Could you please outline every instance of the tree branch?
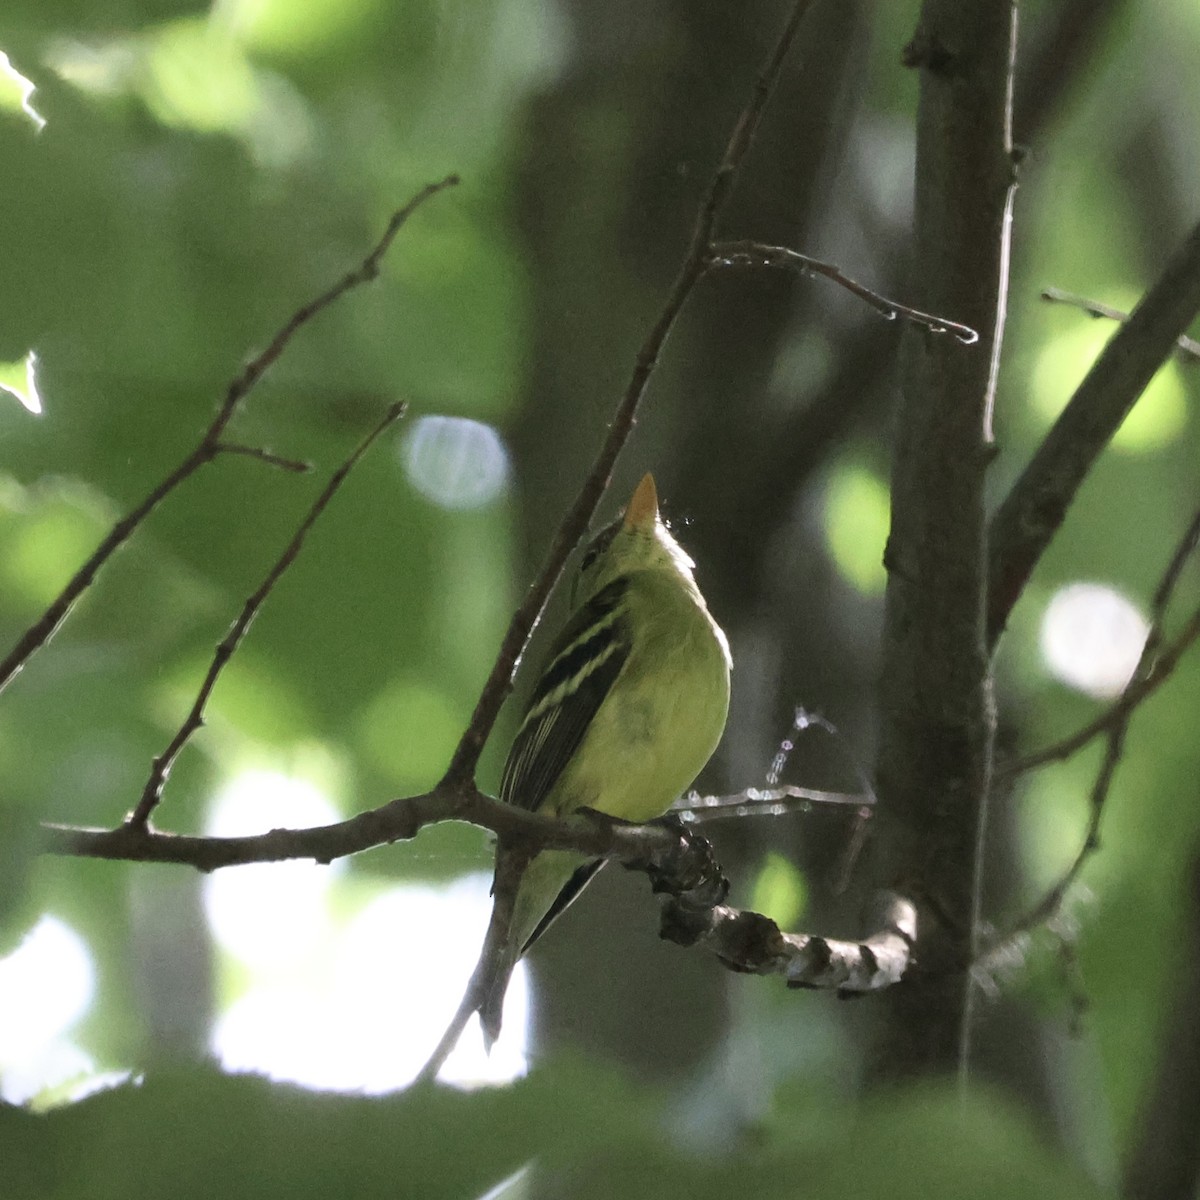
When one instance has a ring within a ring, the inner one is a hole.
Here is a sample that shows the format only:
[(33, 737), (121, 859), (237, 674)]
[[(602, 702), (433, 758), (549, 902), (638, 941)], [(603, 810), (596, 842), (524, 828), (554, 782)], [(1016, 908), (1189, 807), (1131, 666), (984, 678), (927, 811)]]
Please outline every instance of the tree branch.
[(968, 326), (912, 308), (889, 299), (859, 283), (842, 272), (836, 265), (781, 247), (750, 241), (715, 242), (710, 249), (709, 261), (710, 267), (780, 267), (793, 269), (803, 275), (814, 274), (828, 278), (863, 300), (887, 320), (900, 318), (923, 327), (933, 334), (950, 333), (963, 344), (970, 345), (978, 341), (979, 334)]
[(1200, 636), (1200, 607), (1198, 607), (1175, 638), (1153, 658), (1144, 673), (1136, 674), (1117, 700), (1095, 718), (1068, 737), (1021, 758), (998, 767), (996, 773), (997, 781), (1003, 782), (1052, 762), (1066, 760), (1103, 733), (1109, 732), (1120, 723), (1127, 722), (1136, 708), (1168, 680), (1189, 648)]
[(1005, 766), (997, 773), (1001, 779), (1007, 779), (1050, 762), (1068, 758), (1102, 732), (1111, 731), (1120, 721), (1127, 721), (1136, 707), (1168, 679), (1189, 647), (1200, 635), (1200, 607), (1196, 610), (1175, 639), (1162, 649), (1167, 611), (1187, 561), (1200, 545), (1200, 509), (1198, 509), (1176, 546), (1155, 590), (1151, 606), (1151, 626), (1136, 669), (1118, 700), (1095, 719), (1067, 738)]
[(720, 219), (802, 20), (813, 0), (795, 0), (789, 15), (756, 80), (751, 98), (740, 114), (710, 186), (703, 199), (681, 267), (658, 316), (638, 352), (630, 380), (610, 422), (609, 432), (576, 498), (559, 525), (541, 569), (511, 621), (468, 726), (456, 748), (444, 780), (457, 785), (472, 777), (480, 754), (512, 684), (515, 668), (567, 559), (587, 527), (608, 484), (614, 463), (632, 431), (641, 401), (666, 339), (695, 285), (705, 272), (710, 246)]
[(965, 6), (956, 0), (926, 0), (904, 61), (920, 70), (912, 295), (922, 311), (948, 314), (980, 333), (975, 347), (910, 326), (904, 333), (900, 406), (893, 424), (892, 521), (885, 561), (889, 573), (885, 602), (875, 845), (887, 883), (921, 903), (920, 978), (888, 994), (873, 1067), (875, 1077), (890, 1081), (965, 1070), (972, 994), (965, 967), (973, 958), (994, 723), (984, 631), (986, 580), (986, 469), (992, 457), (991, 415), (1006, 312), (1009, 235), (1014, 178), (1011, 100), (1016, 24), (1012, 0), (990, 0)]
[[(1042, 290), (1040, 295), (1043, 300), (1076, 308), (1094, 318), (1103, 318), (1122, 323), (1129, 320), (1129, 313), (1086, 297), (1057, 288), (1047, 287)], [(1176, 339), (1175, 348), (1178, 357), (1189, 363), (1200, 362), (1200, 342), (1188, 336), (1181, 336)]]
[(264, 448), (249, 446), (236, 443), (222, 442), (218, 445), (218, 453), (252, 458), (289, 473), (306, 473), (312, 470), (312, 464), (305, 461), (289, 459)]
[[(1098, 723), (1107, 735), (1106, 752), (1091, 793), (1089, 821), (1082, 846), (1064, 874), (1026, 915), (1019, 919), (1008, 932), (995, 938), (988, 956), (1003, 952), (1011, 943), (1055, 916), (1090, 856), (1099, 848), (1099, 830), (1104, 806), (1122, 756), (1128, 727), (1139, 703), (1170, 675), (1183, 653), (1200, 634), (1200, 606), (1174, 641), (1162, 652), (1166, 618), (1185, 565), (1200, 543), (1200, 514), (1199, 510), (1178, 542), (1157, 585), (1151, 605), (1151, 626), (1134, 672), (1118, 700)], [(1051, 747), (1028, 759), (1036, 765), (1074, 752), (1075, 746), (1063, 754), (1057, 753), (1058, 747)], [(1079, 740), (1086, 728), (1059, 745), (1084, 744), (1090, 737)]]
[(807, 814), (822, 806), (830, 806), (842, 809), (851, 808), (858, 813), (869, 812), (875, 801), (874, 795), (830, 792), (791, 785), (762, 788), (753, 787), (734, 794), (703, 796), (692, 792), (672, 808), (671, 813), (689, 827), (717, 820), (758, 816), (778, 816), (798, 813)]
[(614, 857), (650, 869), (699, 839), (669, 824), (629, 825), (586, 811), (562, 818), (541, 815), (488, 797), (469, 784), (455, 787), (444, 782), (428, 792), (398, 798), (334, 824), (297, 829), (278, 828), (259, 834), (236, 836), (183, 835), (129, 823), (108, 830), (50, 823), (42, 824), (44, 853), (121, 861), (170, 863), (190, 866), (205, 872), (236, 865), (306, 859), (325, 864), (346, 856), (412, 838), (425, 826), (447, 820), (461, 820), (489, 830), (513, 846), (529, 841), (541, 849), (568, 849), (595, 856)]
[(251, 359), (230, 383), (216, 415), (196, 445), (184, 457), (132, 510), (116, 522), (104, 539), (37, 620), (22, 635), (0, 665), (0, 694), (11, 682), (30, 659), (56, 632), (77, 600), (92, 583), (101, 568), (128, 539), (152, 511), (195, 472), (222, 452), (239, 452), (221, 442), (222, 435), (241, 403), (302, 327), (352, 289), (376, 278), (383, 258), (398, 233), (418, 207), (434, 195), (458, 183), (456, 175), (424, 187), (393, 215), (382, 237), (362, 261), (333, 286), (294, 312), (263, 351)]
[(988, 647), (992, 650), (1040, 558), (1061, 525), (1082, 481), (1200, 309), (1200, 227), (1198, 223), (1169, 261), (1162, 275), (1109, 341), (993, 517), (990, 532), (988, 611)]
[(312, 504), (292, 538), (253, 594), (246, 600), (241, 611), (216, 649), (210, 666), (188, 714), (163, 752), (153, 760), (151, 771), (137, 805), (127, 819), (128, 825), (144, 827), (161, 798), (163, 789), (176, 760), (189, 739), (203, 724), (204, 709), (221, 672), (231, 659), (260, 609), (279, 580), (299, 555), (308, 533), (354, 467), (378, 437), (404, 414), (405, 404), (398, 403), (391, 406), (376, 427), (366, 436), (332, 475)]
[(775, 922), (760, 914), (719, 905), (700, 912), (691, 911), (675, 900), (664, 906), (661, 937), (686, 947), (706, 942), (725, 966), (738, 973), (783, 975), (789, 988), (836, 989), (841, 997), (880, 990), (898, 984), (911, 964), (917, 933), (917, 912), (912, 902), (894, 893), (884, 892), (878, 896), (865, 924), (875, 932), (861, 942), (842, 941), (801, 933), (782, 933)]

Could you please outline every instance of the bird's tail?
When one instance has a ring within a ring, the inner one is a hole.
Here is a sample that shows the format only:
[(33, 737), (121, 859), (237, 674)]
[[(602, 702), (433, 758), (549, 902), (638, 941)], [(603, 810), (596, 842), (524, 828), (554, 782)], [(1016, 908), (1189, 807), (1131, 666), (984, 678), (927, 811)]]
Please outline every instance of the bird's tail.
[(501, 1031), (504, 1001), (517, 959), (515, 946), (511, 942), (496, 954), (495, 960), (490, 963), (482, 955), (477, 971), (483, 969), (483, 977), (480, 981), (478, 1012), (483, 1033), (485, 1047), (489, 1053)]
[[(496, 898), (480, 955), (459, 1007), (435, 1049), (417, 1077), (417, 1081), (433, 1081), (453, 1050), (473, 1014), (479, 1013), (486, 1048), (490, 1050), (500, 1033), (504, 998), (519, 955), (521, 932), (513, 928), (513, 893), (508, 889), (497, 889), (494, 883), (493, 890)], [(518, 880), (526, 864), (519, 866)]]

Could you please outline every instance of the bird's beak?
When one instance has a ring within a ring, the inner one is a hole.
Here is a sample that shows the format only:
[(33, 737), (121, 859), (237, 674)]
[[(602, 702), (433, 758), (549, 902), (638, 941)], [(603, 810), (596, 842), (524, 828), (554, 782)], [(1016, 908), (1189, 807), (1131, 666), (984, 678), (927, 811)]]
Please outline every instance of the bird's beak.
[(658, 504), (656, 487), (652, 474), (647, 473), (637, 486), (625, 510), (623, 524), (626, 529), (653, 529), (658, 517)]

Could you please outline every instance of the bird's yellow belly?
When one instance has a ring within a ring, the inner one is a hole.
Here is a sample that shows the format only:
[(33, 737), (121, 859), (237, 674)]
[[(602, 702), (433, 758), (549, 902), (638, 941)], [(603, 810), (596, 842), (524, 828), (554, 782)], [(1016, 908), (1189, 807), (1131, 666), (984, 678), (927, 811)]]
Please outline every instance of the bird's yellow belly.
[[(656, 685), (652, 702), (636, 688), (614, 688), (605, 702), (605, 720), (594, 722), (581, 748), (559, 781), (553, 805), (560, 812), (587, 806), (637, 824), (661, 816), (696, 777), (714, 751), (724, 726), (728, 701), (728, 673), (714, 643), (711, 654), (702, 654), (697, 663), (693, 647), (686, 656), (693, 669), (679, 672), (668, 691)], [(590, 772), (587, 763), (596, 764)]]

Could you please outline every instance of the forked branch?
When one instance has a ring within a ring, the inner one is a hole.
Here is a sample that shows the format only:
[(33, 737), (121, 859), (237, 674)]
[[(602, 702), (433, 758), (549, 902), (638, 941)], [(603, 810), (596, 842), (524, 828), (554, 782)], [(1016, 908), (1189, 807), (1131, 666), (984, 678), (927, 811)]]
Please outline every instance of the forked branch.
[(221, 453), (248, 453), (278, 466), (296, 470), (298, 465), (264, 451), (252, 451), (221, 439), (239, 406), (301, 328), (351, 290), (377, 277), (382, 260), (395, 238), (414, 212), (432, 196), (458, 183), (457, 176), (450, 176), (423, 188), (392, 216), (384, 233), (364, 259), (331, 287), (292, 313), (262, 352), (252, 358), (229, 384), (216, 415), (195, 446), (137, 505), (119, 520), (37, 620), (28, 627), (0, 664), (0, 694), (12, 681), (34, 654), (51, 639), (82, 594), (89, 588), (100, 570), (159, 504), (202, 467)]

